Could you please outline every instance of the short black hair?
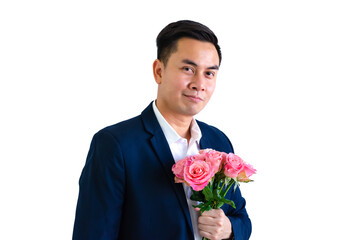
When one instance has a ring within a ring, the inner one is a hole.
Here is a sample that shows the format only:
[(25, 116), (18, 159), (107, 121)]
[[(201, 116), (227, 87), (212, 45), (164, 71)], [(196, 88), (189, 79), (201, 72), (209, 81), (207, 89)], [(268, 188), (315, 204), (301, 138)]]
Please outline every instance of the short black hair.
[(182, 20), (168, 24), (157, 36), (156, 42), (157, 46), (157, 58), (161, 61), (166, 65), (171, 53), (177, 51), (177, 43), (179, 39), (184, 38), (190, 38), (198, 40), (212, 43), (215, 47), (217, 51), (219, 58), (219, 65), (221, 62), (222, 57), (220, 47), (218, 44), (218, 40), (215, 34), (206, 26), (200, 23), (194, 21), (188, 20)]

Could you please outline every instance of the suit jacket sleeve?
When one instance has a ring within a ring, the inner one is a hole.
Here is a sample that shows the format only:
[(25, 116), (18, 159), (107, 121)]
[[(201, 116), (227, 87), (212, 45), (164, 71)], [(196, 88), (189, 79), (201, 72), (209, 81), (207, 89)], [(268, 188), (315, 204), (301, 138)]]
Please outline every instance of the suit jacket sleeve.
[[(246, 203), (245, 199), (243, 198), (239, 188), (240, 187), (236, 187), (235, 191), (233, 191), (234, 186), (232, 186), (228, 193), (229, 197), (227, 197), (227, 199), (231, 199), (235, 202), (236, 209), (235, 209), (228, 205), (227, 216), (232, 224), (232, 228), (234, 237), (235, 240), (248, 240), (250, 237), (252, 229), (252, 224), (245, 207)], [(227, 137), (228, 136), (224, 135), (231, 147), (232, 151), (233, 153), (234, 151), (232, 145), (230, 141)]]
[(227, 205), (228, 210), (227, 208), (226, 214), (230, 221), (232, 225), (233, 234), (235, 240), (247, 240), (250, 238), (252, 227), (249, 217), (245, 208), (245, 200), (242, 196), (240, 192), (239, 187), (236, 188), (235, 192), (232, 191), (233, 187), (229, 190), (231, 191), (230, 196), (230, 198), (226, 197), (226, 198), (231, 199), (233, 200), (236, 206), (236, 209), (232, 208), (231, 206)]
[(117, 239), (119, 232), (119, 228), (122, 216), (123, 194), (125, 190), (125, 183), (124, 164), (119, 146), (114, 137), (109, 132), (102, 130), (93, 137), (87, 159), (79, 181), (79, 194), (76, 212), (73, 235), (73, 240), (97, 240), (108, 240)]
[[(225, 203), (222, 208), (229, 219), (231, 221), (234, 238), (236, 240), (248, 240), (250, 237), (252, 229), (252, 225), (245, 207), (246, 203), (244, 198), (242, 196), (238, 186), (233, 192), (233, 185), (225, 197), (228, 199), (233, 200), (237, 208), (235, 209)], [(229, 139), (223, 132), (216, 128), (201, 122), (198, 122), (203, 134), (204, 141), (201, 147), (204, 148), (211, 148), (219, 151), (228, 152), (234, 152), (233, 147)]]

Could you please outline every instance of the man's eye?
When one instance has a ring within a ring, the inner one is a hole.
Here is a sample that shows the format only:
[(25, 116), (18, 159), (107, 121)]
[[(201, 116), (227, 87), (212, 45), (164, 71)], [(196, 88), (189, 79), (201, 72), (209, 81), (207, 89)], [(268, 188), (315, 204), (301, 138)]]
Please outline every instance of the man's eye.
[(183, 70), (187, 72), (193, 73), (194, 71), (192, 68), (188, 67), (183, 67)]
[(213, 72), (206, 72), (206, 76), (211, 77), (212, 77), (216, 74)]

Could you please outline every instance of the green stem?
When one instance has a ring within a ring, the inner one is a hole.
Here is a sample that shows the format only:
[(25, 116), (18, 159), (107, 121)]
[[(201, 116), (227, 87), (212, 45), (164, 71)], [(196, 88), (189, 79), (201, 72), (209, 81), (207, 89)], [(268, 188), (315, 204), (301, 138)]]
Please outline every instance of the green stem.
[(223, 183), (221, 187), (221, 190), (223, 190), (225, 183), (225, 181), (223, 181)]
[(224, 197), (225, 197), (228, 191), (231, 187), (234, 182), (234, 180), (230, 183), (229, 184), (223, 196)]

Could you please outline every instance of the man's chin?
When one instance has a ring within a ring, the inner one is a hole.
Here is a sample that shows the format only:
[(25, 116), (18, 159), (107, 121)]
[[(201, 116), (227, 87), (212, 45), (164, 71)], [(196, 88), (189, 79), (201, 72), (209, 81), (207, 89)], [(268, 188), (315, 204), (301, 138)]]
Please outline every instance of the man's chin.
[(192, 116), (192, 117), (196, 115), (201, 112), (203, 108), (192, 108), (191, 109), (187, 109), (185, 112), (184, 110), (184, 114), (188, 116)]

